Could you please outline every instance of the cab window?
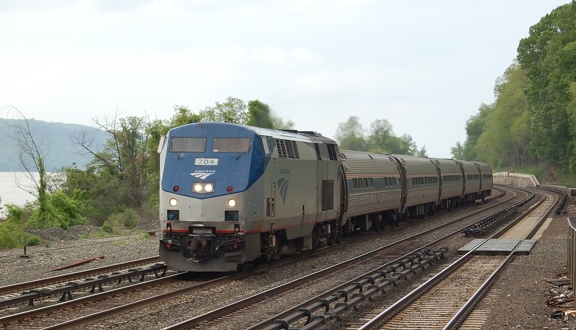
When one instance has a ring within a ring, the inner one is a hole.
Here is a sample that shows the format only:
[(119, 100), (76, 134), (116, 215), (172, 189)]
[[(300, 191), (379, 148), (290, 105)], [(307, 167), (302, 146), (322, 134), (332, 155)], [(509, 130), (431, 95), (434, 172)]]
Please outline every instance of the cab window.
[(246, 152), (249, 150), (250, 138), (214, 138), (213, 143), (212, 152)]
[(170, 140), (170, 152), (205, 152), (206, 146), (206, 138), (179, 137), (172, 137)]

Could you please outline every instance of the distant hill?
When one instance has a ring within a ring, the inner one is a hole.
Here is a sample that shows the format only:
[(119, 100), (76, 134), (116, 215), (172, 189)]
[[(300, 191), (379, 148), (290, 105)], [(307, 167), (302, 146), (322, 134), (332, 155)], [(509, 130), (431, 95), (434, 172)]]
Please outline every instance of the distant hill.
[[(40, 148), (41, 152), (45, 155), (45, 164), (47, 172), (54, 171), (66, 167), (70, 167), (75, 164), (78, 168), (84, 169), (93, 156), (87, 154), (82, 148), (73, 142), (75, 137), (84, 132), (94, 138), (92, 149), (100, 152), (107, 138), (107, 133), (92, 127), (83, 125), (59, 123), (47, 122), (31, 119), (28, 120), (33, 139)], [(0, 119), (0, 172), (17, 171), (22, 171), (19, 158), (20, 148), (16, 138), (16, 132), (13, 127), (15, 125), (26, 127), (25, 120)]]

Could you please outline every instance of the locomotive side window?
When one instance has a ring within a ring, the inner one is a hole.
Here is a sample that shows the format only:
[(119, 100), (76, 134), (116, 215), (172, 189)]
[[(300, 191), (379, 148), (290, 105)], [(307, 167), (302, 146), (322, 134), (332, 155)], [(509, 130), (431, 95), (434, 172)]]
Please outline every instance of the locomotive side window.
[(246, 152), (249, 150), (250, 140), (249, 138), (214, 138), (213, 143), (212, 152)]
[(206, 138), (177, 137), (173, 137), (170, 141), (170, 152), (205, 152), (206, 144)]
[(330, 144), (326, 146), (328, 147), (329, 158), (331, 160), (337, 160), (336, 144)]
[(262, 141), (265, 154), (268, 155), (270, 155), (271, 154), (270, 147), (268, 143), (268, 137), (264, 136), (261, 136)]

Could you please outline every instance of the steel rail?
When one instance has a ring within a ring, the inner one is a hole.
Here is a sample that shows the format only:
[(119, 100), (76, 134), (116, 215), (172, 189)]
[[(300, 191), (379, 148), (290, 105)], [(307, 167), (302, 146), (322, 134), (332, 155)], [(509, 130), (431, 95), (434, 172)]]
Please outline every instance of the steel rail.
[[(496, 233), (485, 239), (479, 244), (440, 272), (377, 315), (360, 327), (359, 330), (367, 330), (378, 329), (394, 316), (411, 304), (475, 256), (476, 251), (481, 245), (489, 240), (500, 236), (530, 213), (526, 212)], [(457, 329), (461, 324), (474, 309), (474, 308), (489, 290), (495, 280), (508, 264), (514, 260), (516, 252), (522, 242), (520, 241), (513, 248), (507, 257), (502, 263), (482, 284), (471, 297), (454, 315), (445, 325), (444, 329)], [(542, 218), (537, 226), (540, 227), (546, 218)], [(537, 205), (543, 204), (543, 200), (537, 202)], [(536, 229), (531, 232), (535, 233)]]
[[(280, 318), (276, 317), (263, 322), (250, 329), (258, 329), (261, 325), (266, 329), (286, 329), (287, 324), (307, 316), (310, 322), (311, 313), (324, 308), (330, 316), (321, 318), (323, 323), (337, 313), (347, 309), (365, 299), (372, 293), (382, 291), (385, 286), (394, 284), (397, 277), (404, 276), (429, 262), (427, 261), (405, 269), (400, 266), (400, 273), (386, 268), (398, 269), (398, 266), (392, 266), (395, 262), (405, 265), (407, 261), (401, 261), (416, 253), (423, 248), (420, 247), (411, 252), (378, 268), (379, 270), (373, 270), (310, 300), (305, 304), (314, 306), (299, 305), (281, 314), (282, 319), (272, 326), (267, 328), (268, 324)], [(164, 329), (187, 329), (198, 325), (208, 320), (224, 316), (247, 305), (263, 300), (262, 296), (272, 296), (289, 289), (289, 287), (279, 286), (263, 293), (255, 295), (238, 302), (190, 319)], [(411, 236), (403, 240), (392, 243), (369, 252), (356, 258), (353, 258), (339, 264), (298, 279), (290, 283), (290, 286), (295, 286), (320, 277), (327, 273), (332, 273), (340, 269), (374, 256), (399, 245), (408, 242), (460, 221), (461, 218)], [(347, 303), (340, 303), (337, 308), (329, 313), (329, 304), (336, 302), (341, 298), (345, 298)], [(384, 279), (379, 287), (374, 283), (382, 277), (387, 275), (391, 278)], [(425, 246), (432, 246), (444, 238), (429, 242)], [(462, 228), (459, 228), (446, 237), (461, 233)], [(363, 291), (364, 285), (372, 285), (367, 291)], [(359, 290), (364, 293), (350, 293), (355, 290)], [(519, 203), (521, 203), (532, 197), (528, 196)], [(485, 209), (474, 213), (485, 212)], [(348, 301), (349, 295), (353, 298)]]
[(32, 288), (40, 288), (44, 286), (59, 283), (65, 283), (65, 282), (77, 279), (81, 279), (99, 274), (111, 272), (120, 269), (125, 269), (145, 264), (154, 263), (159, 261), (159, 256), (153, 256), (155, 257), (144, 258), (116, 264), (80, 271), (72, 273), (54, 276), (36, 280), (8, 285), (0, 287), (0, 295), (16, 292)]

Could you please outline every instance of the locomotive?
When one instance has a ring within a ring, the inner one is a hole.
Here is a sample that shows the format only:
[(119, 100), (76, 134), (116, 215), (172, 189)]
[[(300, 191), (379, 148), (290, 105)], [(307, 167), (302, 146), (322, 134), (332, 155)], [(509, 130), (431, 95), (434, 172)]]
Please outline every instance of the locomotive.
[(446, 209), (490, 196), (492, 186), (492, 174), (490, 166), (483, 163), (402, 155), (340, 150), (335, 141), (313, 131), (277, 130), (217, 122), (200, 122), (172, 128), (160, 142), (160, 185), (159, 218), (162, 232), (159, 247), (159, 256), (172, 270), (196, 272), (233, 272), (258, 261), (274, 259), (338, 243), (342, 236), (361, 230), (382, 230), (385, 224), (395, 225), (403, 219), (428, 216), (438, 209)]

